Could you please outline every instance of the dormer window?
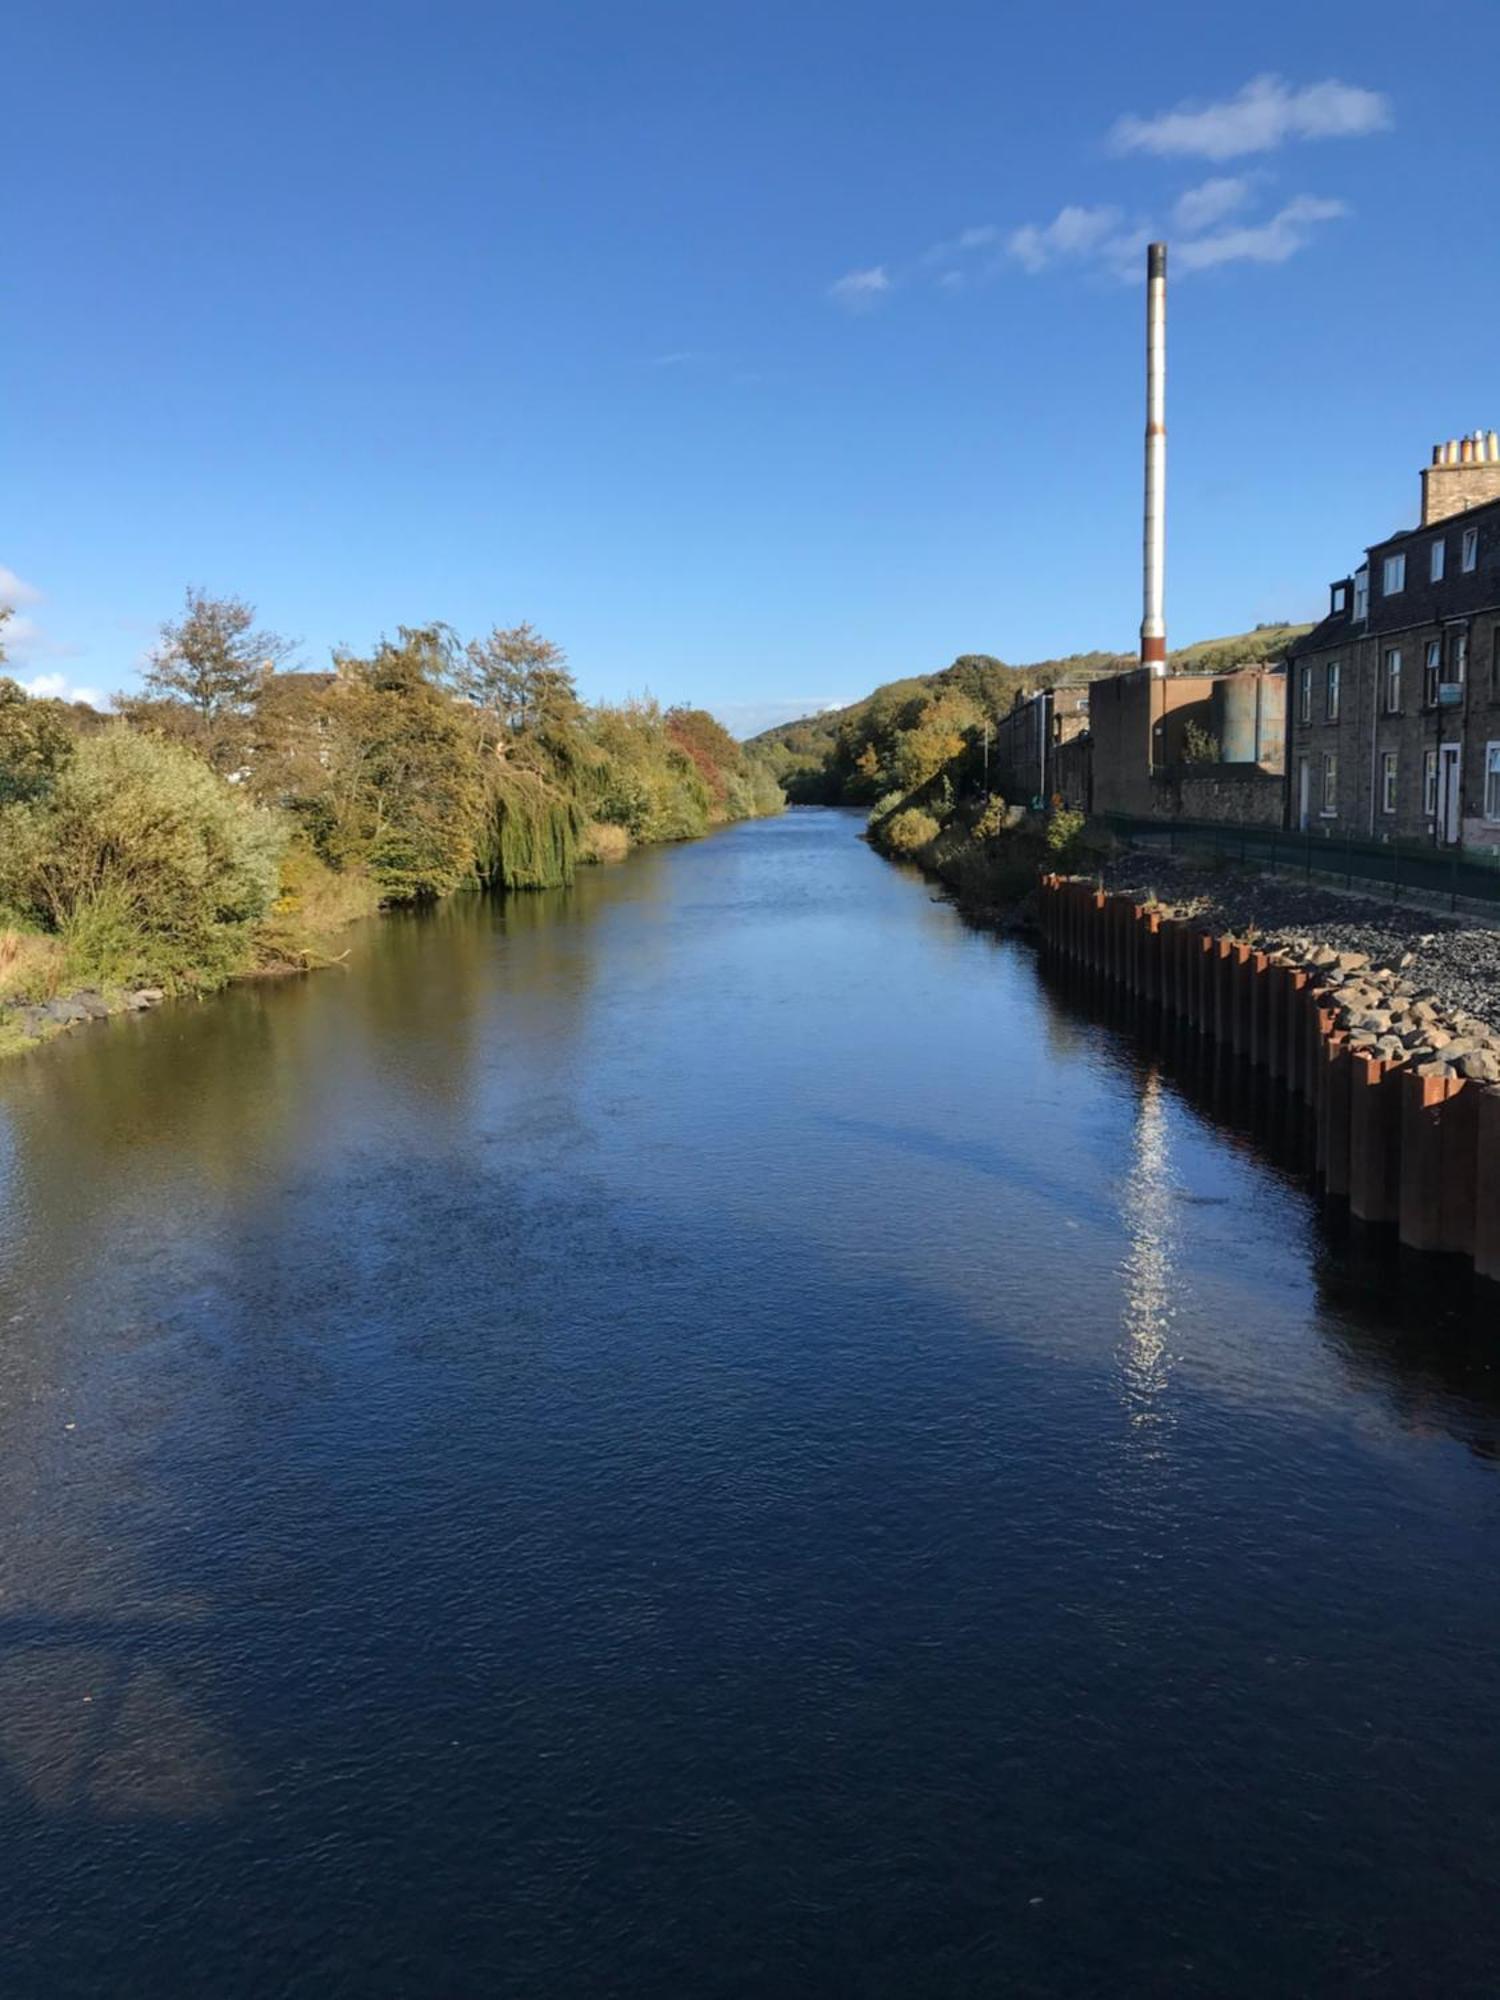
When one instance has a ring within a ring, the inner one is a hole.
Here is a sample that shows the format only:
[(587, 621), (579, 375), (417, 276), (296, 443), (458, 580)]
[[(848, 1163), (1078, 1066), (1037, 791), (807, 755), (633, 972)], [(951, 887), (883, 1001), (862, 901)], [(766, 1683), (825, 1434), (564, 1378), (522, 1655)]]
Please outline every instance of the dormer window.
[(1356, 622), (1364, 620), (1368, 617), (1369, 591), (1369, 572), (1367, 566), (1357, 572), (1354, 579), (1354, 600), (1353, 617)]
[(1463, 532), (1461, 550), (1461, 567), (1464, 572), (1473, 572), (1477, 566), (1479, 531), (1477, 527), (1467, 527)]
[(1349, 595), (1347, 581), (1343, 581), (1331, 585), (1330, 616), (1341, 616), (1347, 613)]
[(1445, 539), (1440, 537), (1430, 544), (1430, 582), (1439, 583), (1444, 579), (1446, 546)]
[(1405, 553), (1389, 556), (1384, 559), (1382, 575), (1383, 594), (1388, 597), (1401, 593), (1405, 586), (1406, 564)]

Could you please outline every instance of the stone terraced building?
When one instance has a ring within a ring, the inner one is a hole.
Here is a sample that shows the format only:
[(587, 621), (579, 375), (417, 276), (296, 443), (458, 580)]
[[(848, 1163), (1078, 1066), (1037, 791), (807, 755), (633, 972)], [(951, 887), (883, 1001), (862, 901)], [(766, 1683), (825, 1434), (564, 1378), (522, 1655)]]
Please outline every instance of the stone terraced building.
[(1500, 847), (1500, 439), (1492, 430), (1438, 446), (1423, 473), (1421, 524), (1372, 544), (1357, 572), (1332, 583), (1329, 613), (1290, 652), (1287, 720), (1290, 825), (1336, 838), (1387, 839), (1449, 847)]

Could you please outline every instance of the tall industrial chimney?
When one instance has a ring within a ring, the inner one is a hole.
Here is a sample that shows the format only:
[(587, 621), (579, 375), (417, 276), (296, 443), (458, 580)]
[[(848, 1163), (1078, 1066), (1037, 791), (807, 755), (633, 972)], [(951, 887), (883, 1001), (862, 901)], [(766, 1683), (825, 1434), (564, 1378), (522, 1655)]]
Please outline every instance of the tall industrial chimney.
[(1145, 440), (1144, 540), (1143, 552), (1143, 618), (1141, 626), (1141, 663), (1159, 672), (1165, 672), (1166, 634), (1164, 615), (1165, 525), (1165, 362), (1166, 244), (1152, 243), (1147, 252), (1147, 416)]

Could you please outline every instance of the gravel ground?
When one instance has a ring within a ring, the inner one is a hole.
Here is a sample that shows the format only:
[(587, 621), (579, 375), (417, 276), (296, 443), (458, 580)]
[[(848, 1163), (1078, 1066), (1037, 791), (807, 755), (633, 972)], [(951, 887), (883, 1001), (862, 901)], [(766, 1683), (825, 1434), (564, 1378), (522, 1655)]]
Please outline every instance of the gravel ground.
[(1211, 923), (1216, 930), (1255, 941), (1260, 948), (1296, 948), (1311, 940), (1339, 952), (1367, 954), (1372, 967), (1397, 971), (1405, 985), (1430, 992), (1447, 1013), (1469, 1015), (1500, 1032), (1500, 926), (1437, 915), (1428, 910), (1301, 885), (1276, 877), (1237, 871), (1211, 872), (1169, 855), (1133, 851), (1103, 869), (1104, 886), (1121, 891), (1153, 892), (1159, 902)]

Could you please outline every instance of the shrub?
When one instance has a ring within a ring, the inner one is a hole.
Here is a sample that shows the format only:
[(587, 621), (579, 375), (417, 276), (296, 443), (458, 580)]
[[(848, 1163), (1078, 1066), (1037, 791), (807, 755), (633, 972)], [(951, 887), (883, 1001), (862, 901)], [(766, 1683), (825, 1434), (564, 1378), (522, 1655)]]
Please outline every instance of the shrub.
[(1045, 832), (1046, 846), (1054, 859), (1065, 860), (1071, 857), (1077, 849), (1086, 821), (1086, 816), (1080, 811), (1056, 804), (1048, 815)]
[(1012, 811), (1000, 796), (992, 796), (985, 804), (974, 826), (974, 833), (979, 840), (995, 839), (1013, 824)]
[(279, 893), (273, 906), (255, 930), (255, 959), (262, 968), (309, 967), (325, 956), (322, 946), (347, 925), (378, 910), (380, 899), (378, 888), (363, 869), (333, 870), (304, 839), (295, 838), (288, 843), (281, 860)]
[(200, 988), (219, 983), (249, 961), (254, 927), (276, 900), (284, 832), (278, 818), (241, 797), (189, 751), (119, 727), (81, 742), (48, 791), (29, 802), (0, 807), (0, 902), (64, 941), (70, 977), (95, 984), (160, 983), (169, 987)]
[(913, 855), (936, 839), (940, 831), (939, 824), (932, 816), (918, 808), (908, 808), (895, 814), (884, 823), (882, 831), (883, 842), (894, 852), (903, 855)]
[(872, 828), (880, 821), (886, 818), (900, 806), (905, 795), (897, 789), (884, 793), (870, 808), (867, 823)]
[(1182, 750), (1183, 762), (1192, 765), (1217, 763), (1221, 757), (1219, 740), (1200, 724), (1190, 720), (1184, 727)]
[(629, 854), (631, 844), (629, 836), (623, 827), (593, 820), (586, 828), (580, 858), (593, 863), (611, 863), (621, 861)]

